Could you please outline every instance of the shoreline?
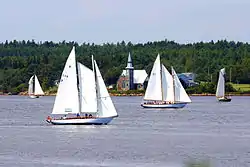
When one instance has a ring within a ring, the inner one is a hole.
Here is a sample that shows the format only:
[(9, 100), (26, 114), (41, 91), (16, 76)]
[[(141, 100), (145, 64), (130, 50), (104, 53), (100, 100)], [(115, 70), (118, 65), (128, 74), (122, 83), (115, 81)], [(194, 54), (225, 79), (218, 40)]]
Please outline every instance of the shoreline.
[[(139, 94), (133, 93), (129, 94), (123, 93), (109, 93), (111, 97), (112, 96), (144, 96), (144, 93), (137, 93)], [(201, 94), (187, 94), (190, 96), (215, 96), (215, 94), (203, 93)], [(227, 95), (229, 96), (250, 96), (250, 94), (248, 93), (233, 93), (231, 94)], [(23, 96), (27, 96), (29, 95), (25, 92), (20, 92), (22, 93), (16, 94), (14, 95)], [(46, 94), (42, 96), (56, 96), (56, 93), (44, 93)], [(12, 94), (6, 93), (2, 94), (0, 94), (0, 96), (12, 96)]]

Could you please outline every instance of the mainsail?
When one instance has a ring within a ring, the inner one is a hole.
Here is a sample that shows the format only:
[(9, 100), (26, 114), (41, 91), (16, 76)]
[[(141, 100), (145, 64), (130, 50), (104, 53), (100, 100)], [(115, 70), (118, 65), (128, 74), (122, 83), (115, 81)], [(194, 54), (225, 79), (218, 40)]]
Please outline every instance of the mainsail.
[(224, 68), (222, 69), (221, 69), (219, 73), (219, 77), (216, 91), (216, 97), (224, 97), (225, 95), (225, 68)]
[(56, 96), (52, 114), (64, 114), (75, 113), (79, 113), (79, 99), (77, 85), (77, 77), (76, 68), (75, 53), (75, 49), (74, 46), (67, 60), (63, 71), (61, 77), (60, 82), (58, 87), (57, 96)]
[(82, 64), (78, 62), (77, 64), (78, 66), (78, 74), (79, 82), (80, 100), (80, 110), (81, 112), (90, 113), (96, 113), (97, 111), (97, 103), (96, 92), (96, 88), (94, 72)]
[(33, 91), (34, 87), (34, 74), (30, 79), (28, 83), (29, 84), (28, 91), (29, 96), (30, 95), (34, 93), (34, 89)]
[(162, 63), (162, 83), (163, 99), (164, 101), (168, 101), (173, 102), (175, 101), (174, 97), (174, 93), (173, 78), (172, 76), (168, 71)]
[(149, 79), (147, 88), (145, 93), (144, 100), (163, 100), (162, 93), (161, 73), (161, 65), (160, 60), (160, 56), (159, 53), (154, 63), (153, 68), (151, 72), (150, 77)]

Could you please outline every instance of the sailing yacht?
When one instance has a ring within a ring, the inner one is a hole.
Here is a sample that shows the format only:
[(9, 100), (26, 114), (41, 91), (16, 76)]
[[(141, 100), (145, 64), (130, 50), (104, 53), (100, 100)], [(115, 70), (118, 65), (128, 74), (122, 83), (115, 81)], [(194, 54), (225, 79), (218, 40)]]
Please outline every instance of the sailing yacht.
[(28, 94), (30, 98), (39, 98), (39, 96), (44, 95), (44, 93), (42, 89), (38, 79), (36, 75), (33, 75), (30, 79), (28, 83), (29, 85), (28, 90)]
[(110, 96), (108, 92), (101, 74), (96, 62), (92, 57), (92, 70), (80, 63), (76, 63), (75, 56), (75, 49), (74, 46), (67, 60), (63, 71), (61, 77), (59, 85), (53, 108), (52, 115), (64, 115), (64, 117), (58, 118), (51, 118), (49, 115), (46, 121), (49, 123), (57, 125), (82, 124), (94, 124), (99, 125), (104, 124), (108, 124), (113, 118), (118, 116), (115, 108)]
[(219, 77), (217, 85), (216, 93), (216, 97), (218, 101), (223, 102), (230, 102), (231, 100), (231, 98), (226, 96), (225, 93), (225, 68), (222, 68), (219, 73)]
[(144, 100), (141, 105), (142, 107), (147, 108), (183, 108), (186, 104), (191, 102), (191, 100), (187, 94), (180, 81), (173, 67), (171, 67), (172, 72), (172, 76), (163, 64), (161, 64), (160, 60), (160, 56), (159, 53), (154, 63), (153, 68), (151, 72), (144, 98)]

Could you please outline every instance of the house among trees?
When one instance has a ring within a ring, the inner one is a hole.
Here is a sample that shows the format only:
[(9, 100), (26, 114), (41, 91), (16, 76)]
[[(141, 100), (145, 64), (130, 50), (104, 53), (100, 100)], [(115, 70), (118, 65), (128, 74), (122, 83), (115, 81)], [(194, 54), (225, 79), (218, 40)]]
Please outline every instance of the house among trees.
[(146, 70), (134, 70), (130, 53), (129, 53), (127, 65), (126, 69), (124, 70), (123, 71), (117, 82), (117, 90), (125, 90), (123, 91), (130, 90), (143, 90), (145, 87), (145, 82), (147, 79), (148, 73), (147, 75)]
[(180, 80), (184, 87), (189, 87), (198, 85), (198, 83), (194, 81), (196, 76), (196, 74), (192, 73), (179, 73), (181, 74), (177, 74), (179, 79), (180, 79)]

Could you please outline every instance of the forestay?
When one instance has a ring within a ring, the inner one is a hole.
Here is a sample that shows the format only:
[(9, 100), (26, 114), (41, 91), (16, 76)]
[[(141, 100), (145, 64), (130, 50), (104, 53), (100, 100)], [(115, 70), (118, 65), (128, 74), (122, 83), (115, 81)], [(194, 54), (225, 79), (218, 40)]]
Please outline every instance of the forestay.
[(52, 114), (64, 114), (75, 113), (79, 113), (79, 102), (77, 84), (76, 64), (75, 59), (75, 49), (74, 46), (67, 60), (63, 71), (62, 74), (58, 88), (57, 95), (55, 99), (55, 101), (53, 109)]

